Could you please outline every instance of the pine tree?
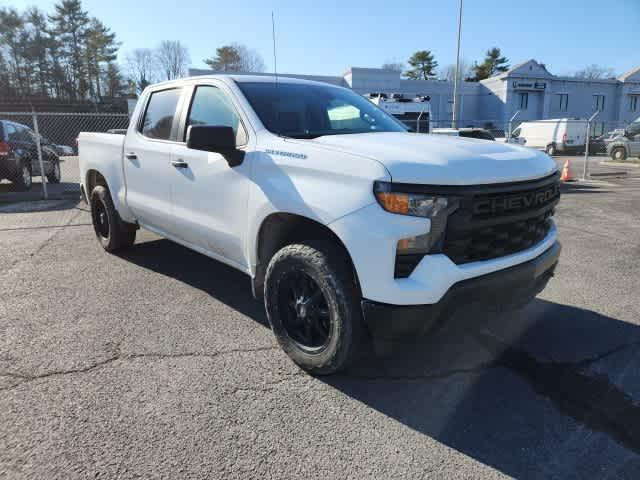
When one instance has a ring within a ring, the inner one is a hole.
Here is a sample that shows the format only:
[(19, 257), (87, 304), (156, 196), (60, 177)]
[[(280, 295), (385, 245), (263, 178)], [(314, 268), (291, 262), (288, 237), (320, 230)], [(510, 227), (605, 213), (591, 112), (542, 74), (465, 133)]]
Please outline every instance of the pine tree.
[(85, 59), (87, 32), (90, 21), (87, 11), (82, 10), (81, 0), (62, 0), (54, 6), (55, 13), (48, 17), (53, 27), (52, 31), (59, 43), (60, 64), (66, 73), (65, 88), (71, 99), (84, 99), (88, 90), (87, 71)]
[(417, 51), (409, 58), (408, 63), (413, 68), (405, 72), (405, 76), (410, 79), (419, 79), (428, 80), (436, 75), (435, 69), (437, 68), (438, 62), (434, 60), (433, 54), (429, 50)]
[(507, 71), (509, 67), (507, 58), (501, 55), (500, 48), (494, 47), (487, 51), (483, 63), (474, 65), (473, 70), (475, 74), (473, 80), (478, 81), (488, 78), (496, 74)]
[(85, 47), (87, 66), (87, 75), (91, 97), (101, 97), (101, 87), (100, 82), (102, 71), (102, 64), (109, 63), (116, 59), (118, 47), (118, 44), (115, 39), (115, 34), (100, 21), (96, 18), (92, 18), (86, 36), (86, 47)]

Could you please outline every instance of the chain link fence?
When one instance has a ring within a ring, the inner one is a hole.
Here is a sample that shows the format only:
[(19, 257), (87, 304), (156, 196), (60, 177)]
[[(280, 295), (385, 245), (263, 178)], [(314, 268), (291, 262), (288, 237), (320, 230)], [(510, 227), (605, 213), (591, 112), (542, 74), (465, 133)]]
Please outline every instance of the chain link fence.
[[(503, 123), (495, 120), (469, 119), (462, 119), (457, 122), (460, 131), (471, 128), (487, 130), (493, 137), (500, 140), (510, 138), (511, 142), (546, 151), (552, 155), (576, 155), (609, 156), (614, 160), (623, 161), (640, 156), (640, 122), (608, 121), (599, 120), (597, 116), (593, 120), (581, 119), (557, 119), (516, 121)], [(453, 128), (450, 119), (440, 120), (431, 118), (430, 123), (430, 134)]]
[(91, 113), (60, 113), (0, 112), (0, 193), (7, 191), (35, 191), (40, 188), (42, 198), (49, 198), (53, 192), (56, 196), (70, 192), (78, 193), (77, 173), (74, 177), (72, 170), (77, 170), (77, 139), (80, 132), (104, 132), (128, 128), (129, 118), (127, 114)]

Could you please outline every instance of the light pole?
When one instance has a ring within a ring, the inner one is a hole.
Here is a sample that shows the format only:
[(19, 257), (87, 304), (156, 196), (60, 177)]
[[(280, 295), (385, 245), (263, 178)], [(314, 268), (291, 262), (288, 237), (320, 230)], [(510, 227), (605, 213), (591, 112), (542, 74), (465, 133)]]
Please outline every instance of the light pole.
[(461, 32), (462, 12), (463, 0), (460, 0), (459, 5), (458, 25), (457, 48), (456, 66), (455, 71), (454, 79), (453, 100), (452, 127), (453, 128), (457, 128), (457, 97), (458, 83), (460, 63), (460, 46)]
[(594, 119), (599, 113), (597, 109), (587, 121), (585, 137), (585, 154), (582, 179), (586, 181), (590, 174), (588, 162), (589, 162), (589, 147), (590, 127), (591, 123)]

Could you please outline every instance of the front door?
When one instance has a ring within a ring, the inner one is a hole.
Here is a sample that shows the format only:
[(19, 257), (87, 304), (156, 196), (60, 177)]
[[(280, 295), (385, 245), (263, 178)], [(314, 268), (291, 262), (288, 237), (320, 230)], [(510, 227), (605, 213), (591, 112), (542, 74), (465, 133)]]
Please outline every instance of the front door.
[(124, 169), (127, 186), (127, 204), (141, 224), (161, 232), (173, 233), (171, 201), (170, 197), (174, 168), (171, 164), (172, 149), (175, 142), (177, 123), (175, 119), (182, 91), (179, 87), (151, 92), (140, 124), (131, 126), (127, 134), (124, 149)]
[[(184, 142), (174, 146), (172, 159), (175, 165), (172, 178), (172, 196), (175, 220), (180, 223), (180, 236), (189, 243), (202, 248), (220, 258), (242, 268), (246, 267), (247, 262), (244, 252), (244, 237), (247, 221), (247, 204), (250, 181), (250, 162), (247, 158), (241, 165), (230, 167), (223, 154), (189, 149)], [(230, 95), (223, 85), (201, 84), (194, 87), (191, 102), (187, 112), (182, 141), (186, 140), (189, 125), (200, 125), (231, 126), (236, 133), (236, 144), (245, 151), (250, 150), (250, 139)]]

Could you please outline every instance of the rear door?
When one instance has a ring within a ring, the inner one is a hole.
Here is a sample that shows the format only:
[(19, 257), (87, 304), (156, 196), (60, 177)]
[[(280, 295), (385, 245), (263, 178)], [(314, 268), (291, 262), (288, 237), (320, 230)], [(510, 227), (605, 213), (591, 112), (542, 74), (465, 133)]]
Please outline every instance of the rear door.
[(146, 102), (137, 123), (130, 126), (126, 136), (124, 148), (124, 169), (127, 191), (126, 197), (128, 206), (142, 225), (164, 233), (175, 234), (171, 197), (171, 184), (174, 172), (171, 162), (172, 149), (176, 141), (178, 122), (176, 118), (182, 100), (183, 88), (166, 88), (154, 89), (142, 100)]
[(247, 154), (242, 164), (231, 168), (223, 154), (190, 149), (186, 145), (186, 135), (190, 125), (231, 126), (236, 133), (236, 144), (241, 150), (250, 151), (255, 140), (249, 136), (248, 124), (231, 92), (224, 83), (211, 80), (196, 83), (190, 88), (189, 101), (185, 101), (180, 140), (173, 148), (174, 166), (171, 173), (172, 198), (181, 238), (216, 255), (220, 259), (231, 263), (240, 268), (245, 268), (247, 263), (244, 253), (244, 236), (246, 228), (247, 202), (250, 183), (250, 170), (251, 160)]

